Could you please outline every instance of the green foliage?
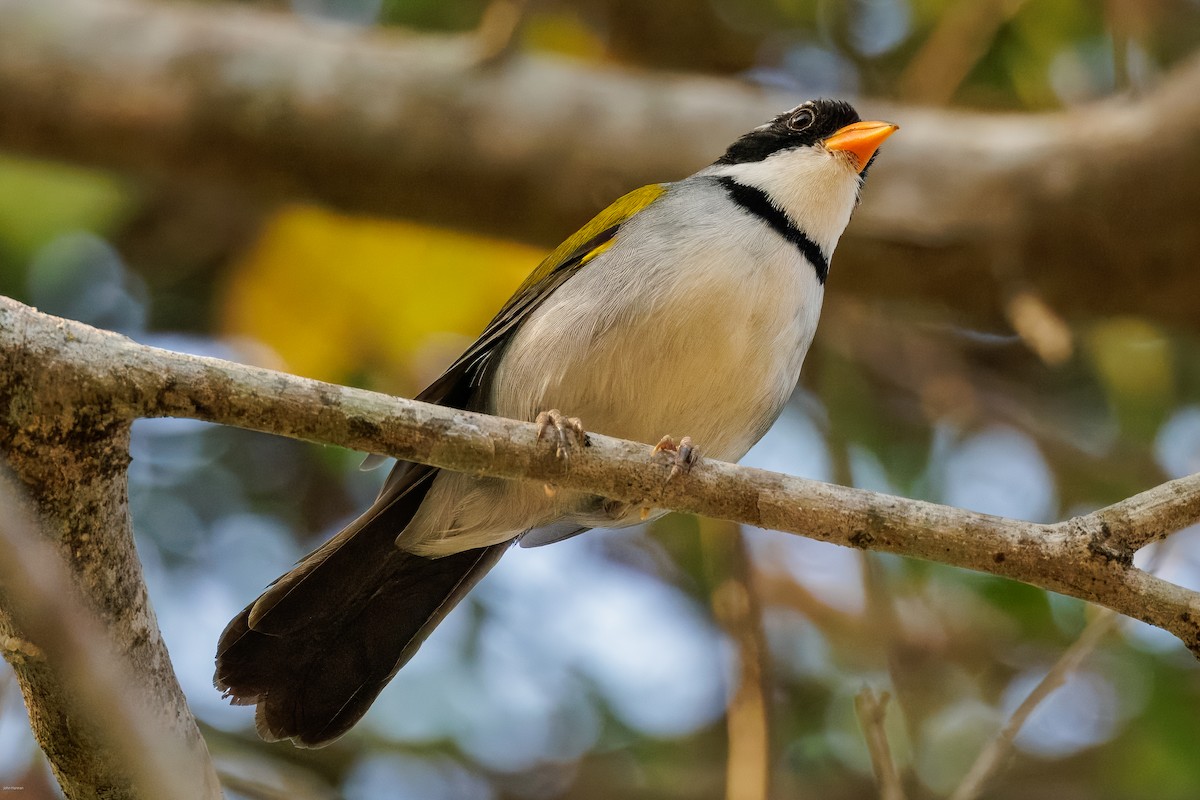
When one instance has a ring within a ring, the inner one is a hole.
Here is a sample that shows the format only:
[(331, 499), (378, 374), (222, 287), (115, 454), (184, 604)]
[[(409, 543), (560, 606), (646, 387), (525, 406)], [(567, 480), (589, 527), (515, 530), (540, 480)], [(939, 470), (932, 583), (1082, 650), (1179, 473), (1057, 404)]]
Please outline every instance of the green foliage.
[(129, 218), (135, 207), (136, 197), (128, 184), (107, 173), (67, 165), (36, 161), (0, 154), (0, 292), (18, 295), (24, 294), (21, 277), (26, 263), (39, 249), (60, 234), (80, 229), (106, 235)]
[(454, 2), (446, 2), (442, 0), (384, 0), (381, 15), (381, 22), (432, 31), (468, 31), (478, 24), (487, 4), (486, 0), (458, 0)]

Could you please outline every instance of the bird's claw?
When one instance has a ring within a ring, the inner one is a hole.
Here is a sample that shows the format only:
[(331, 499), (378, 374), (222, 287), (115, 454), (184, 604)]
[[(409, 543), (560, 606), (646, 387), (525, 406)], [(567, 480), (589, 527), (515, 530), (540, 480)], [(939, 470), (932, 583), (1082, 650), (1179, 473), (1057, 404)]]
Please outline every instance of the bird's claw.
[(586, 433), (580, 419), (576, 417), (567, 417), (555, 408), (538, 414), (535, 421), (538, 427), (537, 442), (551, 435), (555, 441), (555, 451), (556, 457), (564, 461), (568, 461), (571, 448), (584, 446), (586, 442)]
[(690, 436), (684, 436), (677, 445), (670, 435), (664, 435), (657, 445), (653, 448), (652, 457), (664, 452), (674, 454), (673, 462), (671, 471), (667, 478), (667, 483), (681, 474), (690, 472), (694, 465), (698, 462), (700, 454), (693, 444)]

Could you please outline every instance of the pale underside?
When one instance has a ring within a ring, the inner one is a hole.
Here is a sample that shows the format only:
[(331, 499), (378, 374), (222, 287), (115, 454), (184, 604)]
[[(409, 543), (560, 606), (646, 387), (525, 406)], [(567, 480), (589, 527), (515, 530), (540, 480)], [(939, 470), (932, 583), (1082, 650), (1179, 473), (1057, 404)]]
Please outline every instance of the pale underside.
[[(792, 244), (729, 202), (724, 189), (708, 176), (757, 170), (755, 184), (770, 190), (761, 178), (778, 155), (758, 164), (713, 168), (671, 186), (667, 194), (623, 225), (613, 245), (568, 280), (525, 320), (504, 352), (492, 385), (490, 411), (502, 416), (530, 421), (549, 408), (580, 418), (588, 431), (654, 444), (664, 435), (691, 436), (706, 457), (736, 461), (768, 430), (793, 390), (817, 324), (824, 291), (813, 268)], [(642, 509), (566, 491), (550, 496), (542, 486), (441, 471), (417, 513), (397, 541), (402, 548), (432, 557), (506, 541), (534, 528), (529, 538), (543, 543), (582, 527), (618, 527), (642, 520)], [(810, 175), (797, 205), (809, 209), (806, 231), (829, 254), (847, 223), (857, 192), (857, 175), (823, 153), (802, 164), (834, 185), (822, 187)], [(813, 204), (814, 190), (827, 201)]]

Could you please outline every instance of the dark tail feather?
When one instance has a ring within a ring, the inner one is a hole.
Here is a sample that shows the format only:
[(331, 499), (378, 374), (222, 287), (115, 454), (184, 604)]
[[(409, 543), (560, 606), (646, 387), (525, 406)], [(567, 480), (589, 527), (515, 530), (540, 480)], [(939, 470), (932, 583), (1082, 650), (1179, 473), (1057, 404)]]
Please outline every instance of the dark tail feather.
[(237, 704), (257, 704), (256, 724), (262, 738), (272, 740), (291, 738), (298, 746), (319, 747), (334, 741), (360, 719), (389, 680), (409, 660), (437, 624), (498, 560), (509, 545), (505, 543), (430, 560), (399, 550), (393, 542), (424, 497), (434, 471), (416, 466), (398, 480), (392, 480), (372, 509), (274, 583), (271, 588), (230, 622), (219, 640), (214, 684)]

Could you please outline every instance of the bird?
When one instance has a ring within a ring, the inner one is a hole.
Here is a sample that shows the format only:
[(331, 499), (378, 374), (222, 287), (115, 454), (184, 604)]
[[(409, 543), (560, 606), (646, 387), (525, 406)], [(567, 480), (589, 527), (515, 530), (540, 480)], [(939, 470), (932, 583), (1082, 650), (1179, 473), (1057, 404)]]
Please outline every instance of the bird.
[[(534, 423), (564, 460), (589, 431), (645, 443), (675, 460), (671, 475), (705, 457), (737, 462), (776, 420), (799, 380), (802, 365), (815, 333), (834, 248), (849, 222), (878, 148), (899, 126), (883, 121), (862, 121), (850, 103), (818, 98), (786, 111), (735, 140), (716, 161), (680, 181), (647, 185), (622, 196), (554, 250), (525, 280), (470, 347), (415, 399)], [(350, 730), (438, 624), (514, 544), (541, 546), (596, 528), (620, 528), (666, 512), (533, 483), (474, 476), (399, 460), (370, 508), (272, 584), (228, 624), (218, 641), (214, 686), (235, 704), (256, 706), (255, 724), (261, 738), (308, 748), (325, 746)], [(677, 444), (668, 432), (688, 432)]]

